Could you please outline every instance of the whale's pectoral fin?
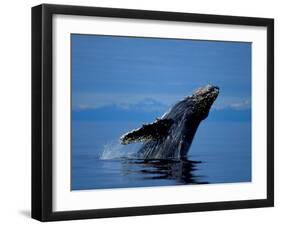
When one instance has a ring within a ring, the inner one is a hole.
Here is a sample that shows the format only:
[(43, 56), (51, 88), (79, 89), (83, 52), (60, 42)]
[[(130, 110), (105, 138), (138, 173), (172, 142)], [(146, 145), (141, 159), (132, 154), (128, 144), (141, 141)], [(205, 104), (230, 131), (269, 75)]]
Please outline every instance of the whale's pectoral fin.
[(136, 129), (125, 134), (120, 138), (122, 144), (128, 144), (134, 142), (140, 142), (150, 140), (156, 140), (161, 138), (165, 136), (173, 123), (173, 119), (157, 119), (156, 121), (150, 124), (145, 124), (140, 128)]

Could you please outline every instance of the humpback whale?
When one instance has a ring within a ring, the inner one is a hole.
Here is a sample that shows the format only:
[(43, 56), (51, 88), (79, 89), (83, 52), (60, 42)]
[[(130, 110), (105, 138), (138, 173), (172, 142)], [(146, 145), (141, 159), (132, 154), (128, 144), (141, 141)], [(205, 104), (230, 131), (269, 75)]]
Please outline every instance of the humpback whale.
[(120, 137), (121, 144), (126, 145), (135, 142), (143, 142), (143, 144), (137, 153), (137, 158), (144, 159), (174, 159), (179, 160), (186, 159), (187, 154), (197, 129), (201, 121), (207, 118), (210, 109), (219, 94), (219, 87), (210, 85), (198, 89), (191, 95), (186, 97), (171, 107), (169, 111), (165, 113), (162, 117), (149, 124), (145, 124), (141, 127), (133, 130), (125, 134)]

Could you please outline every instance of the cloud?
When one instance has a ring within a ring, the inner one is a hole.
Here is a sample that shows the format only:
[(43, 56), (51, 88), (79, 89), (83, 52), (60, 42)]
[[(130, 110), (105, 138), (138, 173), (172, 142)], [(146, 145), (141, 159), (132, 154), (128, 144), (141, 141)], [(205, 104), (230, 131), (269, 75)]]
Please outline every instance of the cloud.
[(105, 108), (112, 107), (125, 111), (131, 111), (152, 112), (160, 112), (164, 111), (170, 107), (166, 104), (162, 102), (156, 100), (152, 98), (145, 98), (137, 101), (132, 101), (132, 99), (123, 99), (124, 100), (123, 102), (121, 98), (119, 101), (106, 101), (101, 103), (97, 102), (93, 104), (92, 103), (84, 104), (79, 104), (73, 105), (73, 110), (77, 111), (90, 110), (100, 109)]
[(251, 103), (250, 100), (246, 100), (244, 101), (231, 104), (230, 105), (229, 107), (235, 109), (239, 110), (248, 109), (251, 107)]
[(251, 101), (250, 97), (246, 98), (240, 97), (225, 97), (221, 98), (218, 98), (218, 99), (215, 103), (213, 107), (213, 109), (218, 110), (228, 109), (239, 110), (243, 110), (250, 109), (251, 107)]
[(104, 94), (98, 93), (96, 94), (84, 92), (84, 93), (79, 92), (73, 95), (72, 104), (72, 108), (75, 110), (97, 109), (102, 108), (108, 106), (115, 106), (122, 109), (126, 110), (131, 109), (140, 109), (150, 111), (168, 108), (169, 107), (180, 99), (180, 95), (156, 94), (148, 94), (150, 93), (142, 94), (137, 94), (131, 95), (118, 93), (108, 93)]

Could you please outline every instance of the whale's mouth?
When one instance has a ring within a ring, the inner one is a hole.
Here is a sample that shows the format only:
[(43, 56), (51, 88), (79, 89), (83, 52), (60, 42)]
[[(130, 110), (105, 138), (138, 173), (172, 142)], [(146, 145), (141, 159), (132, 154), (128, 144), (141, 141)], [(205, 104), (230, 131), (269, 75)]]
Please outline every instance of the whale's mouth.
[(218, 86), (214, 86), (210, 89), (213, 90), (211, 92), (217, 96), (218, 96), (220, 88)]
[(210, 109), (219, 94), (219, 90), (220, 90), (218, 86), (208, 85), (206, 87), (198, 88), (200, 89), (196, 90), (192, 96), (193, 100), (194, 101), (196, 106), (196, 110), (199, 115), (201, 115), (202, 119), (206, 118), (208, 115)]
[(213, 86), (209, 89), (212, 90), (210, 92), (214, 95), (216, 96), (214, 97), (217, 97), (219, 93), (220, 88), (217, 86)]
[(200, 98), (198, 99), (204, 98), (208, 98), (210, 99), (214, 98), (214, 99), (218, 96), (219, 92), (219, 88), (218, 86), (208, 85), (205, 87), (200, 88), (194, 92), (193, 97), (196, 98)]
[(219, 87), (215, 86), (214, 86), (211, 88), (210, 89), (208, 97), (209, 96), (208, 98), (210, 99), (212, 105), (214, 101), (215, 101), (219, 94)]

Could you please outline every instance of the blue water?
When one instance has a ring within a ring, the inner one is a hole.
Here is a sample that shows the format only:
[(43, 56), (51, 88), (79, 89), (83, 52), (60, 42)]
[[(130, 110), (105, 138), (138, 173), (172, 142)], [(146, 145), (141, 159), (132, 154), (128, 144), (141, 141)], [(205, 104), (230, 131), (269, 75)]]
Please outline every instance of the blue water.
[(137, 187), (173, 185), (190, 184), (221, 183), (251, 182), (251, 126), (250, 122), (232, 122), (226, 121), (216, 122), (205, 120), (200, 125), (197, 131), (191, 147), (186, 161), (146, 161), (127, 158), (134, 154), (138, 149), (140, 144), (122, 146), (117, 142), (120, 135), (140, 125), (140, 121), (132, 122), (104, 122), (82, 121), (73, 121), (72, 126), (72, 145), (71, 190)]

